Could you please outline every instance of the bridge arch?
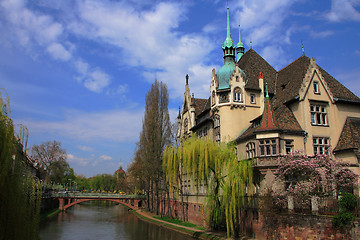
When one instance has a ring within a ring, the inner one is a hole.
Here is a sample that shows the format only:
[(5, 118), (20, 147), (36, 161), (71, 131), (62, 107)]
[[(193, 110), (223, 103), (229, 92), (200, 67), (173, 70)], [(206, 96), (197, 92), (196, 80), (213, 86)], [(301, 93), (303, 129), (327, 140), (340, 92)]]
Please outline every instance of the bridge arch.
[[(133, 199), (134, 203), (134, 205), (131, 205), (131, 199), (123, 199), (105, 198), (58, 198), (59, 202), (59, 210), (63, 211), (72, 206), (77, 204), (89, 201), (93, 201), (102, 200), (115, 202), (127, 207), (133, 210), (138, 209), (140, 204), (141, 200), (137, 199)], [(66, 199), (68, 203), (66, 205), (65, 201)]]

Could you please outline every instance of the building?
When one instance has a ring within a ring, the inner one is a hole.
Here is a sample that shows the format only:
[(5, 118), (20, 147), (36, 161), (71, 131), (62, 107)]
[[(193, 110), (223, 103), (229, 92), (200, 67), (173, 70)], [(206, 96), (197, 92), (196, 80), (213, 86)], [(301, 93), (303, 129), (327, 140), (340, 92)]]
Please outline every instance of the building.
[(229, 9), (227, 9), (227, 35), (223, 45), (224, 65), (216, 72), (213, 68), (208, 99), (200, 99), (191, 94), (188, 74), (186, 80), (184, 98), (182, 109), (179, 109), (178, 122), (179, 126), (178, 137), (181, 138), (193, 132), (200, 137), (209, 138), (215, 141), (228, 142), (233, 141), (236, 146), (239, 159), (254, 158), (254, 168), (258, 176), (258, 184), (257, 189), (268, 187), (274, 179), (273, 170), (277, 168), (275, 160), (278, 156), (287, 154), (292, 151), (299, 150), (310, 156), (323, 153), (330, 148), (336, 156), (350, 163), (350, 168), (359, 175), (360, 145), (360, 98), (353, 93), (318, 65), (314, 58), (310, 58), (304, 54), (284, 68), (277, 71), (252, 48), (245, 53), (239, 30), (239, 42), (235, 45), (230, 34)]

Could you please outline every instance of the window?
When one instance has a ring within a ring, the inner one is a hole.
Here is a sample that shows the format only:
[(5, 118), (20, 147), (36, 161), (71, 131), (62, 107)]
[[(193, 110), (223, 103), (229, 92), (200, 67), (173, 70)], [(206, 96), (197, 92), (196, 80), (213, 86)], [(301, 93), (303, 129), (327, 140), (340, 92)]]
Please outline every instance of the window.
[(314, 93), (316, 94), (320, 94), (319, 86), (319, 82), (315, 81), (314, 80), (313, 85)]
[(237, 87), (237, 88), (234, 89), (234, 102), (242, 102), (242, 93), (241, 89)]
[(220, 127), (220, 116), (219, 115), (215, 115), (215, 122), (214, 127), (217, 128), (215, 127)]
[(327, 116), (326, 109), (325, 105), (312, 104), (310, 105), (311, 117), (311, 121), (312, 125), (317, 125), (328, 126)]
[(239, 76), (236, 76), (236, 82), (239, 82)]
[(256, 150), (255, 143), (253, 142), (251, 142), (247, 144), (246, 147), (246, 154), (248, 159), (254, 158), (256, 155)]
[(189, 119), (185, 118), (184, 123), (184, 132), (186, 133), (188, 130), (188, 120)]
[(288, 154), (292, 152), (293, 150), (293, 140), (285, 140), (285, 148), (286, 154)]
[(260, 152), (260, 156), (273, 156), (277, 154), (277, 150), (276, 141), (275, 139), (268, 139), (264, 140), (260, 140), (259, 143)]
[(314, 151), (314, 155), (319, 154), (325, 154), (330, 145), (329, 142), (329, 138), (327, 137), (313, 137), (313, 143)]
[(215, 136), (215, 140), (216, 142), (220, 142), (221, 140), (221, 138), (220, 131), (218, 131)]
[(255, 94), (251, 94), (250, 97), (250, 103), (255, 104), (256, 102), (256, 98)]
[(215, 103), (215, 91), (213, 91), (212, 94), (212, 99), (211, 102), (212, 100), (212, 105), (216, 104)]

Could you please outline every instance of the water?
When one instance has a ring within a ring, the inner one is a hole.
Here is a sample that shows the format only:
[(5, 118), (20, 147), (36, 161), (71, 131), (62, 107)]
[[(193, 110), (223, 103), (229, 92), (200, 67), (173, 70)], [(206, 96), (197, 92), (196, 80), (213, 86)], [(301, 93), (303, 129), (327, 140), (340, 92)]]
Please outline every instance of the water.
[(191, 237), (156, 225), (145, 222), (138, 218), (124, 207), (120, 205), (102, 205), (89, 202), (76, 205), (64, 212), (48, 220), (40, 225), (40, 240), (93, 240), (97, 239), (102, 240), (112, 240), (116, 239), (129, 240), (160, 240), (164, 239), (169, 240), (181, 240), (192, 239)]

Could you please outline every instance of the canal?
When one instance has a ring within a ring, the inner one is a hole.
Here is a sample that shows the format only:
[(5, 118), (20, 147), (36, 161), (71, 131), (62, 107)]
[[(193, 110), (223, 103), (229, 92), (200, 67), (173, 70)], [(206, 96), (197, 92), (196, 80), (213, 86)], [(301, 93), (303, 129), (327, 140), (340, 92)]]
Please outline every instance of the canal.
[(106, 240), (114, 240), (118, 239), (125, 240), (157, 240), (161, 239), (174, 240), (181, 240), (192, 239), (191, 237), (144, 221), (140, 219), (130, 212), (125, 207), (111, 203), (86, 202), (72, 207), (65, 212), (63, 212), (41, 223), (39, 236), (41, 240), (93, 240), (97, 239)]

